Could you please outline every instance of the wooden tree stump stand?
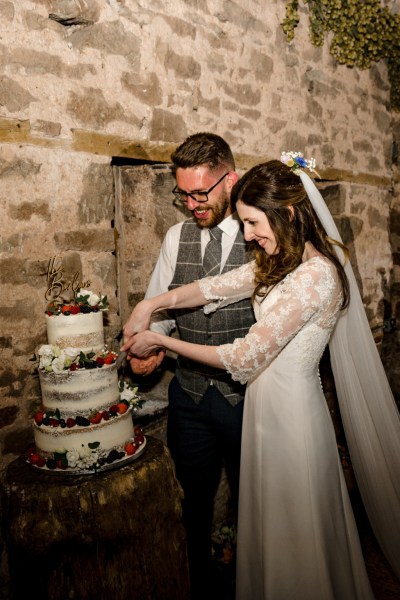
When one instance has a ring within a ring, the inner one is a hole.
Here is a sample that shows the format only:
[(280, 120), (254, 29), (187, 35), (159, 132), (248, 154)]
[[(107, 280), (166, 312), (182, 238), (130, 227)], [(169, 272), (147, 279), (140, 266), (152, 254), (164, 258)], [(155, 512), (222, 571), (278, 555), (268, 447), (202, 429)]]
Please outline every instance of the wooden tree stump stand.
[(188, 600), (189, 588), (185, 535), (181, 519), (181, 491), (168, 450), (159, 439), (147, 437), (147, 446), (141, 457), (124, 467), (92, 475), (83, 476), (49, 473), (35, 470), (21, 457), (9, 465), (3, 485), (3, 527), (9, 558), (13, 597), (18, 600), (31, 597), (52, 600)]

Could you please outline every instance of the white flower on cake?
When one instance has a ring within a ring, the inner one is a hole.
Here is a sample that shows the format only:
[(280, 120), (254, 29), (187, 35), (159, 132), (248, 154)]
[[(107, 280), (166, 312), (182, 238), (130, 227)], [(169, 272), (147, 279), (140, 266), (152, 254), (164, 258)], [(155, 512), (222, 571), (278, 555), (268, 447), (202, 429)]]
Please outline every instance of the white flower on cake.
[(92, 455), (92, 451), (88, 446), (84, 446), (77, 452), (79, 453), (79, 457), (80, 459), (84, 459)]
[(98, 305), (100, 303), (101, 297), (98, 295), (89, 290), (83, 289), (81, 289), (78, 294), (77, 297), (77, 302), (81, 296), (84, 297), (88, 297), (86, 298), (85, 298), (88, 304), (93, 307), (94, 306)]
[(65, 356), (71, 360), (71, 362), (75, 360), (80, 354), (80, 349), (76, 348), (68, 347), (64, 349), (64, 352)]
[(88, 368), (100, 367), (113, 364), (116, 360), (118, 354), (105, 348), (100, 353), (90, 352), (85, 354), (78, 348), (73, 347), (61, 348), (55, 345), (43, 345), (38, 349), (39, 361), (39, 368), (47, 372), (53, 371), (58, 374), (65, 370), (69, 370), (73, 371), (79, 368)]
[[(54, 373), (58, 374), (62, 373), (65, 369), (67, 365), (66, 366), (66, 362), (67, 358), (63, 352), (62, 354), (54, 359), (51, 364), (52, 370)], [(72, 363), (69, 358), (70, 364)]]
[(41, 357), (48, 356), (53, 357), (54, 354), (52, 348), (54, 348), (50, 345), (42, 345), (38, 351), (39, 356)]
[(90, 464), (96, 465), (100, 462), (99, 461), (100, 456), (98, 452), (91, 452), (90, 456), (86, 457), (87, 463)]
[(138, 387), (123, 379), (119, 379), (119, 383), (120, 401), (126, 402), (131, 406), (134, 413), (138, 412), (138, 409), (142, 407), (145, 401), (138, 396)]
[(72, 450), (67, 452), (66, 456), (68, 463), (68, 464), (71, 468), (75, 468), (77, 465), (80, 458), (78, 451), (74, 450)]
[(39, 368), (49, 372), (50, 371), (52, 371), (52, 366), (53, 356), (51, 355), (45, 355), (40, 357), (39, 364)]
[(56, 355), (55, 355), (54, 351), (54, 347), (50, 345), (42, 345), (38, 351), (39, 359), (39, 367), (47, 371), (52, 371), (52, 362)]
[(128, 388), (130, 387), (125, 386), (120, 393), (120, 399), (123, 400), (127, 400), (128, 402), (134, 399), (137, 399), (137, 395), (138, 387)]

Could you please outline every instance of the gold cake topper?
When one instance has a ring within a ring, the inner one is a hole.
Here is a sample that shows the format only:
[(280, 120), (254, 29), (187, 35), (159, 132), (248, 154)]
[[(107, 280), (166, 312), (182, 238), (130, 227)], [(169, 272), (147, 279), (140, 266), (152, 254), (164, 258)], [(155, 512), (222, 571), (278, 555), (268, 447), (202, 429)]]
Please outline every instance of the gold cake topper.
[(82, 281), (82, 275), (77, 271), (70, 280), (66, 280), (64, 276), (64, 269), (62, 266), (62, 259), (58, 256), (53, 256), (49, 261), (47, 275), (48, 287), (45, 294), (46, 301), (53, 300), (60, 297), (65, 292), (71, 290), (75, 298), (78, 289), (90, 287), (91, 283), (90, 281)]

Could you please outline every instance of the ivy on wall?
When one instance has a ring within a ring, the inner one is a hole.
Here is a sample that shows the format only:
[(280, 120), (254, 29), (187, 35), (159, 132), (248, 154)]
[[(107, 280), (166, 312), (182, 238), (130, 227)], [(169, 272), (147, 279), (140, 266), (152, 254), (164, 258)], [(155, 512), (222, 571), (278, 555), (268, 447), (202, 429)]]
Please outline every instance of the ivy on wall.
[[(325, 35), (331, 32), (330, 52), (339, 64), (343, 64), (349, 67), (370, 68), (373, 62), (383, 60), (387, 61), (391, 107), (395, 112), (400, 112), (400, 14), (391, 13), (387, 8), (382, 7), (379, 0), (303, 0), (309, 7), (310, 36), (312, 44), (316, 46), (323, 46)], [(299, 20), (299, 0), (289, 0), (286, 4), (286, 15), (281, 25), (288, 41), (293, 39)]]

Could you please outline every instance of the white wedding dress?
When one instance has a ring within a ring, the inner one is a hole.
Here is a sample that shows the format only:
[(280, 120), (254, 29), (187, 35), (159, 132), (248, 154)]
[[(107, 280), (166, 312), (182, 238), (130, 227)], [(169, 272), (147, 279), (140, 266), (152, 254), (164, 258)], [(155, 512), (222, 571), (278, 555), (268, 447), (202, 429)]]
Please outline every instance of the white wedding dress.
[[(220, 347), (218, 351), (223, 363), (234, 379), (247, 383), (243, 423), (237, 554), (237, 600), (368, 600), (373, 598), (362, 555), (358, 535), (338, 454), (333, 425), (322, 390), (318, 370), (319, 361), (337, 320), (342, 299), (337, 273), (332, 263), (320, 256), (314, 256), (302, 264), (275, 287), (263, 302), (254, 305), (257, 321), (246, 337)], [(254, 262), (234, 271), (198, 282), (205, 298), (213, 301), (203, 309), (208, 312), (251, 295), (254, 288)]]

